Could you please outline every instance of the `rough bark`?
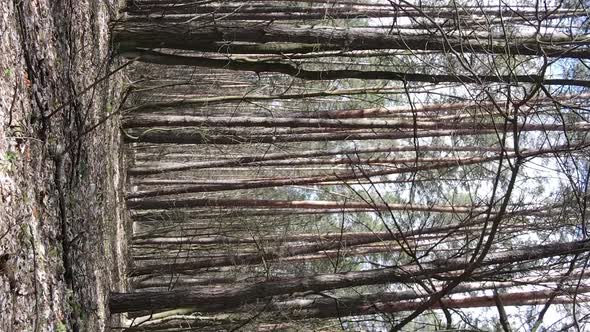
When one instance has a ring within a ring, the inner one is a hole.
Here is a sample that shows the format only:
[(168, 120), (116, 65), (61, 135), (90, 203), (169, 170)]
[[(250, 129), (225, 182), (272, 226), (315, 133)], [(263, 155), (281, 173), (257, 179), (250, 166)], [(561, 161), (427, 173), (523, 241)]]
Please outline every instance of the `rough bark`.
[[(449, 82), (465, 84), (485, 84), (494, 83), (517, 84), (525, 83), (549, 85), (590, 87), (590, 81), (577, 79), (558, 79), (546, 78), (537, 74), (519, 75), (481, 75), (475, 76), (456, 74), (425, 74), (389, 71), (351, 70), (322, 70), (318, 71), (308, 70), (298, 65), (282, 62), (219, 59), (207, 57), (189, 56), (183, 56), (148, 50), (136, 49), (123, 52), (122, 56), (144, 62), (165, 65), (181, 65), (255, 72), (260, 73), (280, 73), (306, 80), (326, 80), (349, 79), (378, 80), (390, 80), (404, 82), (421, 82), (435, 84)], [(590, 59), (590, 50), (583, 55), (577, 58)], [(561, 54), (568, 53), (562, 49)]]
[[(437, 51), (446, 52), (451, 49), (461, 52), (491, 54), (489, 53), (540, 56), (578, 58), (585, 59), (590, 58), (590, 51), (584, 47), (579, 47), (582, 43), (575, 39), (560, 41), (560, 45), (540, 43), (533, 38), (507, 42), (501, 39), (494, 42), (456, 39), (444, 39), (440, 36), (421, 37), (392, 35), (361, 28), (342, 29), (317, 27), (311, 28), (297, 28), (292, 26), (276, 24), (265, 25), (241, 23), (228, 24), (224, 23), (208, 26), (200, 26), (189, 23), (170, 24), (151, 22), (128, 22), (122, 21), (114, 25), (114, 41), (121, 44), (125, 48), (141, 48), (148, 49), (163, 48), (230, 53), (235, 53), (239, 49), (234, 49), (230, 43), (240, 42), (261, 43), (292, 43), (310, 45), (298, 51), (341, 50), (404, 49)], [(265, 53), (285, 53), (285, 49), (269, 50)], [(257, 49), (251, 48), (245, 53), (255, 53)], [(219, 43), (226, 43), (221, 49)]]
[[(403, 271), (398, 268), (388, 268), (357, 272), (351, 272), (335, 274), (323, 274), (287, 280), (270, 281), (247, 285), (230, 286), (221, 288), (216, 287), (164, 292), (134, 293), (111, 293), (109, 305), (112, 313), (148, 310), (162, 310), (187, 306), (194, 307), (196, 311), (206, 312), (211, 306), (223, 305), (225, 309), (231, 309), (262, 298), (298, 292), (313, 291), (317, 292), (334, 289), (365, 285), (411, 281), (428, 278), (443, 273), (462, 270), (468, 266), (463, 259), (458, 260), (450, 259), (440, 265), (434, 264), (424, 264), (421, 268), (414, 266), (405, 266)], [(590, 245), (586, 240), (577, 242), (562, 243), (530, 247), (490, 256), (482, 261), (481, 266), (487, 266), (522, 262), (562, 255), (569, 255), (584, 252), (590, 249)]]

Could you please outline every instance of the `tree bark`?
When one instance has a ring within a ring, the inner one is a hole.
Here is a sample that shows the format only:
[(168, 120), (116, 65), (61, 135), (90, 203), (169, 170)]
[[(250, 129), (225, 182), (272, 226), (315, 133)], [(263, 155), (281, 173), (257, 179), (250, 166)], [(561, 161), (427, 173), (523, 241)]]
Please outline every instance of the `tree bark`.
[[(387, 71), (351, 70), (323, 70), (317, 71), (305, 69), (298, 65), (282, 62), (220, 59), (206, 57), (174, 55), (160, 52), (140, 49), (135, 49), (122, 52), (122, 56), (144, 62), (165, 65), (181, 65), (244, 71), (251, 71), (257, 73), (280, 73), (306, 80), (326, 80), (349, 79), (378, 80), (390, 80), (404, 82), (421, 82), (435, 84), (447, 82), (466, 84), (481, 84), (494, 83), (517, 84), (521, 83), (549, 85), (590, 87), (590, 81), (577, 79), (550, 79), (536, 74), (520, 75), (481, 75), (475, 76), (456, 74), (427, 74)], [(571, 58), (590, 59), (590, 50), (582, 56)], [(568, 53), (562, 49), (561, 54)], [(563, 56), (556, 53), (555, 56)]]
[[(390, 147), (343, 149), (337, 149), (329, 151), (307, 151), (283, 153), (273, 153), (250, 156), (245, 156), (233, 159), (217, 160), (198, 162), (187, 162), (175, 164), (170, 163), (151, 165), (145, 165), (129, 168), (128, 175), (141, 175), (158, 174), (168, 172), (209, 168), (237, 166), (263, 162), (278, 161), (290, 162), (294, 159), (318, 157), (325, 157), (337, 155), (352, 155), (351, 160), (358, 159), (360, 155), (371, 153), (415, 152), (416, 152), (416, 146), (395, 146)], [(424, 147), (419, 147), (418, 152), (447, 152), (451, 153), (470, 152), (482, 153), (489, 152), (501, 152), (502, 148), (472, 146), (464, 147), (436, 146), (426, 146)], [(513, 150), (507, 149), (508, 153)]]
[[(229, 53), (243, 52), (248, 53), (302, 53), (312, 51), (339, 50), (409, 49), (447, 52), (451, 49), (469, 53), (504, 54), (557, 57), (589, 59), (590, 51), (586, 48), (581, 46), (585, 44), (575, 39), (561, 40), (559, 45), (540, 43), (533, 38), (521, 38), (523, 40), (506, 42), (501, 39), (492, 43), (473, 40), (466, 40), (437, 36), (423, 37), (390, 35), (386, 33), (371, 31), (371, 29), (355, 28), (342, 29), (317, 27), (311, 28), (299, 28), (288, 25), (273, 24), (267, 25), (240, 23), (229, 24), (224, 23), (208, 26), (196, 26), (190, 23), (171, 24), (150, 22), (131, 22), (121, 21), (114, 25), (113, 36), (115, 43), (119, 43), (124, 50), (136, 48), (152, 49), (161, 48)], [(254, 47), (237, 47), (231, 44), (236, 42), (263, 43), (288, 43), (300, 45), (290, 51), (280, 47), (261, 49)]]
[[(265, 127), (278, 128), (282, 127), (295, 128), (313, 127), (324, 128), (353, 129), (378, 129), (405, 130), (412, 129), (420, 131), (437, 130), (492, 130), (498, 127), (497, 123), (473, 122), (463, 122), (449, 123), (445, 121), (408, 121), (377, 119), (325, 119), (303, 118), (257, 117), (231, 117), (217, 116), (213, 117), (201, 116), (167, 115), (146, 115), (136, 114), (124, 120), (124, 128), (155, 127)], [(590, 131), (590, 124), (583, 122), (577, 122), (572, 124), (520, 124), (515, 128), (511, 125), (506, 126), (506, 131), (558, 131), (579, 132)]]
[(246, 94), (240, 95), (218, 96), (203, 97), (187, 96), (184, 98), (178, 98), (173, 100), (156, 102), (134, 106), (126, 110), (129, 112), (143, 112), (158, 111), (168, 107), (191, 106), (196, 106), (194, 107), (215, 105), (227, 103), (244, 103), (260, 101), (287, 100), (291, 100), (322, 97), (347, 96), (373, 94), (397, 94), (404, 93), (401, 89), (375, 86), (373, 87), (329, 90), (316, 92), (288, 93), (269, 95)]
[[(312, 184), (331, 181), (344, 181), (369, 178), (379, 176), (448, 168), (450, 167), (471, 165), (499, 160), (505, 158), (515, 158), (514, 154), (508, 154), (508, 156), (476, 157), (463, 158), (459, 163), (455, 161), (451, 162), (443, 162), (432, 164), (402, 167), (401, 168), (362, 172), (356, 171), (337, 174), (295, 178), (293, 177), (280, 178), (260, 181), (213, 186), (193, 185), (180, 186), (133, 192), (127, 193), (128, 203), (128, 207), (132, 209), (166, 209), (177, 207), (182, 207), (179, 205), (180, 200), (144, 200), (130, 200), (136, 198), (142, 198), (166, 195), (171, 195), (204, 192), (226, 191), (231, 190), (275, 187)], [(551, 149), (527, 151), (520, 152), (520, 156), (524, 158), (566, 151), (571, 151), (575, 148), (562, 146)], [(183, 204), (187, 204), (193, 199), (189, 199)]]
[[(132, 293), (111, 293), (109, 304), (112, 313), (148, 310), (162, 310), (183, 307), (192, 307), (197, 311), (205, 312), (212, 306), (224, 305), (224, 309), (235, 308), (258, 299), (279, 295), (310, 291), (319, 292), (334, 289), (365, 285), (411, 281), (428, 278), (437, 275), (454, 271), (460, 271), (468, 266), (463, 259), (450, 259), (439, 265), (433, 264), (427, 265), (423, 263), (422, 268), (414, 266), (405, 266), (403, 272), (396, 268), (379, 269), (359, 272), (351, 272), (335, 274), (323, 274), (287, 280), (262, 282), (251, 285), (242, 285), (220, 288), (205, 288), (164, 292)], [(481, 267), (534, 260), (556, 256), (580, 253), (590, 250), (590, 244), (586, 241), (561, 243), (523, 248), (492, 256), (482, 261)]]
[(228, 145), (261, 143), (268, 144), (306, 142), (339, 141), (366, 140), (419, 138), (428, 137), (459, 136), (493, 134), (496, 130), (441, 130), (412, 132), (399, 132), (359, 131), (351, 130), (346, 132), (326, 133), (319, 133), (300, 135), (227, 135), (206, 132), (197, 128), (192, 130), (188, 129), (170, 128), (152, 128), (147, 130), (133, 129), (127, 130), (127, 134), (125, 138), (126, 142), (136, 142), (160, 144), (164, 143), (185, 144), (219, 144)]

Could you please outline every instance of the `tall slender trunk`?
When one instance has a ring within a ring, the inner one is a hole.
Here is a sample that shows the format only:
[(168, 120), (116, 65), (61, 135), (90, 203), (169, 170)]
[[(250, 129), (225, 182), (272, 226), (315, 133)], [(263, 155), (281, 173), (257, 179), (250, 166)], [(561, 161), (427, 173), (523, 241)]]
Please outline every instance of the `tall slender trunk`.
[(414, 133), (413, 131), (401, 132), (359, 131), (352, 130), (344, 132), (328, 133), (317, 133), (301, 135), (226, 135), (206, 132), (197, 128), (192, 130), (188, 129), (172, 128), (153, 128), (149, 129), (129, 129), (125, 138), (128, 142), (152, 143), (197, 144), (223, 144), (228, 145), (262, 143), (266, 144), (310, 142), (337, 141), (367, 140), (390, 139), (399, 139), (433, 137), (478, 135), (491, 134), (495, 134), (497, 130), (476, 130), (472, 129), (462, 130), (443, 130), (421, 131)]
[[(275, 209), (279, 208), (286, 209), (338, 209), (345, 212), (349, 208), (354, 210), (363, 209), (378, 211), (403, 211), (451, 213), (456, 214), (480, 214), (487, 211), (487, 207), (463, 205), (424, 205), (402, 204), (392, 203), (374, 204), (362, 202), (348, 202), (330, 201), (310, 200), (304, 201), (282, 200), (231, 199), (185, 198), (176, 198), (170, 199), (165, 198), (161, 199), (144, 199), (140, 204), (140, 201), (131, 201), (129, 207), (133, 209), (159, 209), (176, 208), (215, 207), (227, 207), (260, 208)], [(525, 213), (534, 213), (537, 209), (527, 210)]]
[[(190, 270), (197, 270), (207, 268), (216, 267), (259, 264), (263, 262), (271, 262), (280, 260), (282, 262), (301, 262), (318, 259), (337, 258), (343, 255), (345, 251), (333, 250), (345, 245), (343, 242), (334, 242), (285, 247), (275, 250), (269, 248), (265, 249), (264, 253), (259, 253), (232, 255), (210, 256), (190, 258), (182, 262), (169, 262), (169, 260), (159, 258), (157, 263), (152, 262), (139, 265), (133, 268), (130, 274), (132, 276), (136, 276), (173, 273)], [(346, 256), (362, 255), (370, 253), (376, 253), (400, 251), (401, 249), (391, 246), (383, 246), (379, 247), (374, 246), (370, 247), (353, 248), (346, 250)]]
[[(300, 28), (289, 25), (274, 24), (266, 25), (242, 23), (229, 24), (225, 23), (198, 27), (190, 23), (171, 24), (151, 22), (129, 22), (121, 21), (114, 25), (114, 41), (124, 48), (141, 48), (148, 49), (163, 48), (230, 53), (244, 52), (249, 53), (302, 53), (321, 50), (361, 50), (384, 49), (402, 49), (444, 51), (454, 49), (472, 53), (497, 54), (513, 54), (539, 56), (580, 58), (585, 59), (590, 58), (590, 51), (585, 48), (575, 48), (581, 43), (574, 39), (562, 39), (559, 45), (541, 43), (533, 37), (514, 41), (499, 40), (495, 43), (442, 37), (436, 35), (425, 37), (391, 35), (362, 28), (350, 28), (346, 29), (315, 27), (311, 28)], [(290, 43), (291, 50), (283, 48), (279, 44), (275, 47), (239, 46), (228, 44), (237, 42), (264, 43)], [(225, 43), (221, 49), (219, 43)], [(293, 48), (293, 43), (298, 44)]]
[[(547, 78), (536, 74), (518, 75), (473, 75), (451, 74), (423, 74), (381, 70), (377, 71), (346, 69), (322, 70), (308, 70), (299, 65), (285, 62), (277, 62), (250, 60), (219, 59), (208, 57), (177, 55), (155, 51), (139, 49), (133, 49), (122, 52), (122, 56), (144, 62), (165, 65), (173, 65), (178, 66), (182, 65), (243, 71), (249, 71), (257, 73), (279, 73), (306, 80), (326, 80), (349, 79), (378, 80), (390, 80), (404, 82), (420, 82), (436, 84), (447, 82), (466, 84), (483, 84), (496, 83), (517, 84), (522, 83), (550, 85), (590, 87), (590, 80)], [(590, 49), (584, 53), (569, 57), (584, 59), (590, 59)], [(561, 56), (569, 52), (562, 50), (554, 52), (554, 56)]]
[(398, 88), (390, 88), (382, 86), (372, 86), (374, 87), (327, 90), (314, 92), (286, 93), (267, 95), (250, 94), (246, 93), (242, 95), (216, 96), (203, 97), (187, 96), (168, 101), (152, 102), (147, 104), (143, 104), (132, 107), (128, 111), (146, 112), (153, 111), (157, 111), (167, 107), (190, 106), (196, 107), (201, 106), (207, 106), (228, 103), (245, 103), (261, 101), (286, 100), (291, 100), (322, 97), (343, 96), (348, 96), (372, 94), (400, 94), (405, 92)]
[[(133, 167), (127, 170), (129, 175), (144, 175), (186, 170), (244, 165), (252, 163), (275, 161), (289, 161), (293, 159), (319, 157), (325, 157), (337, 155), (353, 155), (355, 159), (360, 155), (370, 153), (416, 152), (416, 146), (396, 146), (389, 147), (342, 149), (337, 149), (326, 151), (307, 151), (283, 153), (273, 153), (249, 156), (245, 156), (233, 159), (216, 160), (199, 162), (185, 162), (181, 164), (162, 164), (150, 166)], [(419, 152), (474, 152), (478, 153), (493, 152), (501, 152), (502, 148), (472, 146), (468, 147), (432, 146), (426, 146), (424, 147), (419, 147)], [(507, 149), (508, 153), (513, 150)]]
[[(331, 302), (319, 300), (320, 302), (298, 310), (287, 306), (281, 308), (290, 313), (289, 319), (333, 318), (342, 317), (368, 315), (382, 313), (393, 313), (416, 310), (420, 306), (420, 301), (411, 301), (424, 297), (411, 291), (394, 294), (384, 294), (381, 300), (377, 296), (364, 300), (362, 296), (341, 301), (332, 300)], [(554, 291), (550, 289), (521, 292), (507, 292), (500, 295), (503, 304), (509, 306), (545, 304)], [(430, 309), (440, 309), (443, 305), (447, 308), (466, 308), (493, 307), (496, 303), (493, 295), (487, 296), (467, 296), (460, 298), (442, 300), (441, 303), (436, 304)], [(589, 301), (590, 297), (581, 294), (590, 292), (590, 287), (583, 286), (576, 289), (562, 290), (559, 294), (558, 303), (570, 303), (572, 294), (579, 294), (581, 302)], [(458, 287), (451, 292), (452, 294), (493, 289), (502, 289), (502, 284), (486, 286), (472, 287), (465, 286)]]
[[(291, 177), (266, 180), (255, 182), (231, 184), (214, 186), (190, 185), (149, 190), (128, 193), (127, 197), (128, 199), (180, 194), (203, 192), (225, 191), (230, 190), (263, 188), (298, 185), (311, 184), (322, 182), (335, 181), (345, 181), (357, 179), (364, 179), (378, 176), (389, 175), (428, 170), (442, 169), (451, 167), (471, 165), (476, 164), (494, 161), (506, 158), (514, 158), (514, 154), (508, 154), (508, 156), (476, 157), (464, 158), (458, 164), (456, 161), (450, 162), (442, 162), (434, 164), (421, 165), (374, 171), (357, 171), (328, 175), (295, 178)], [(128, 200), (128, 207), (134, 209), (174, 208), (181, 200), (147, 200)], [(523, 158), (537, 156), (550, 153), (556, 153), (566, 151), (572, 151), (572, 147), (567, 146), (565, 147), (561, 146), (553, 149), (526, 151), (520, 153), (519, 156)], [(190, 202), (190, 198), (185, 202)]]
[[(437, 7), (436, 10), (426, 8), (420, 11), (403, 5), (394, 6), (377, 6), (371, 3), (351, 5), (352, 4), (330, 3), (330, 7), (322, 6), (288, 6), (272, 4), (255, 4), (242, 1), (237, 1), (231, 4), (213, 5), (177, 2), (171, 3), (162, 2), (150, 3), (143, 1), (132, 1), (122, 10), (137, 15), (164, 16), (178, 14), (196, 15), (215, 14), (221, 19), (237, 19), (241, 20), (254, 19), (267, 19), (271, 18), (275, 20), (292, 19), (311, 19), (315, 20), (324, 18), (335, 19), (355, 18), (404, 17), (415, 17), (450, 18), (462, 20), (470, 20), (473, 16), (514, 17), (534, 19), (540, 13), (538, 9), (530, 8), (519, 8), (518, 12), (511, 8), (494, 9), (486, 8), (479, 8), (475, 9), (447, 7), (443, 6)], [(575, 16), (585, 16), (587, 12), (579, 10), (554, 8), (541, 11), (547, 19), (564, 17), (564, 15)], [(256, 14), (266, 14), (270, 16), (256, 16)]]
[[(220, 245), (268, 243), (311, 242), (318, 243), (338, 241), (342, 242), (346, 247), (369, 243), (363, 241), (385, 241), (394, 240), (391, 233), (386, 231), (374, 232), (352, 232), (320, 234), (306, 233), (290, 235), (272, 235), (255, 237), (250, 235), (240, 234), (205, 236), (201, 234), (191, 234), (184, 228), (182, 229), (172, 230), (163, 234), (136, 234), (133, 238), (133, 245), (156, 244), (178, 244), (189, 243), (195, 245)], [(417, 235), (421, 235), (419, 239), (426, 239), (425, 234), (436, 234), (445, 233), (449, 231), (464, 233), (464, 227), (477, 225), (477, 219), (462, 224), (450, 225), (443, 227), (425, 228), (418, 232), (414, 231), (403, 234), (403, 238), (410, 238)], [(544, 211), (551, 208), (532, 208), (530, 209), (512, 212), (509, 216), (536, 214), (536, 212)], [(522, 228), (527, 227), (532, 228), (532, 226), (525, 223), (512, 223), (506, 228)], [(478, 230), (470, 227), (469, 232), (477, 231)]]
[[(222, 288), (205, 288), (164, 292), (128, 293), (111, 293), (109, 305), (112, 313), (148, 310), (161, 310), (179, 307), (192, 307), (197, 311), (206, 312), (209, 308), (221, 306), (225, 309), (235, 308), (259, 299), (280, 295), (311, 291), (319, 292), (334, 289), (365, 285), (411, 281), (427, 278), (454, 271), (460, 271), (468, 266), (463, 259), (458, 260), (450, 259), (445, 261), (443, 265), (429, 264), (424, 264), (420, 267), (414, 266), (405, 266), (403, 272), (396, 268), (391, 268), (333, 274), (323, 274), (293, 279), (263, 282), (250, 285), (229, 286)], [(563, 255), (569, 255), (590, 250), (590, 244), (586, 241), (579, 242), (560, 243), (516, 249), (508, 252), (491, 256), (481, 262), (481, 267), (501, 264), (505, 266), (512, 263), (534, 260)]]
[[(428, 130), (459, 130), (463, 129), (480, 130), (489, 130), (497, 128), (497, 123), (473, 122), (462, 122), (450, 123), (443, 121), (406, 121), (383, 119), (325, 119), (303, 118), (255, 117), (242, 117), (218, 116), (214, 117), (173, 115), (144, 115), (136, 114), (132, 117), (128, 118), (124, 121), (124, 128), (153, 127), (270, 127), (274, 128), (281, 127), (297, 128), (304, 127), (355, 129), (413, 129), (421, 131)], [(570, 132), (590, 130), (590, 125), (585, 122), (577, 122), (573, 124), (537, 124), (533, 123), (521, 124), (516, 127), (510, 125), (506, 126), (507, 131), (519, 130), (526, 131), (566, 131)]]

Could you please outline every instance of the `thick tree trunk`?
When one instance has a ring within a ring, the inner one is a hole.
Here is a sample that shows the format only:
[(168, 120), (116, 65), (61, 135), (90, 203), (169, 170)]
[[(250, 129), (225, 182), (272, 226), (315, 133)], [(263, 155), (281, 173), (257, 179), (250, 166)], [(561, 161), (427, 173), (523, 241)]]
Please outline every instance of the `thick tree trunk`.
[[(235, 53), (239, 51), (247, 53), (300, 53), (323, 50), (354, 50), (399, 49), (423, 50), (447, 52), (451, 49), (461, 52), (476, 53), (517, 54), (522, 55), (579, 58), (584, 59), (590, 58), (590, 51), (584, 47), (578, 47), (585, 44), (574, 39), (559, 40), (559, 46), (553, 40), (548, 43), (541, 43), (534, 38), (511, 38), (509, 42), (498, 40), (493, 43), (474, 40), (467, 40), (437, 36), (424, 37), (392, 35), (361, 28), (351, 28), (343, 29), (318, 27), (310, 28), (299, 28), (288, 25), (273, 24), (267, 25), (240, 23), (231, 24), (223, 23), (207, 26), (196, 26), (190, 23), (127, 22), (123, 21), (114, 25), (114, 41), (121, 44), (122, 49), (142, 48), (147, 49), (165, 48), (226, 53)], [(280, 46), (262, 49), (255, 47), (236, 47), (230, 43), (237, 42), (260, 43), (282, 43), (299, 44), (291, 51)], [(220, 43), (224, 45), (220, 49)]]
[[(213, 306), (217, 307), (222, 305), (224, 309), (235, 308), (258, 299), (291, 293), (313, 291), (317, 292), (334, 289), (365, 285), (411, 281), (428, 278), (433, 276), (455, 271), (460, 271), (468, 266), (464, 259), (456, 260), (450, 259), (439, 265), (405, 266), (402, 272), (399, 268), (390, 268), (348, 273), (318, 275), (294, 279), (262, 282), (251, 285), (243, 285), (219, 288), (215, 287), (165, 292), (133, 293), (111, 293), (109, 305), (112, 313), (148, 310), (162, 310), (181, 307), (193, 307), (195, 311), (206, 311)], [(569, 255), (584, 252), (590, 250), (590, 244), (586, 241), (562, 243), (530, 247), (494, 255), (482, 261), (481, 267), (501, 264), (506, 265), (517, 262), (521, 262), (563, 255)]]
[[(536, 74), (520, 75), (481, 75), (475, 76), (456, 74), (425, 74), (389, 71), (345, 70), (323, 70), (317, 71), (305, 69), (298, 65), (282, 62), (221, 59), (206, 57), (176, 55), (154, 51), (138, 49), (134, 49), (121, 52), (122, 56), (144, 62), (165, 65), (181, 65), (255, 72), (260, 73), (280, 73), (306, 80), (326, 80), (349, 79), (378, 80), (390, 80), (404, 82), (420, 82), (436, 84), (447, 82), (466, 84), (484, 84), (495, 83), (518, 84), (522, 83), (550, 85), (590, 87), (590, 81), (575, 79), (555, 79), (542, 77)], [(590, 59), (590, 51), (578, 58)], [(563, 49), (560, 53), (567, 53)]]

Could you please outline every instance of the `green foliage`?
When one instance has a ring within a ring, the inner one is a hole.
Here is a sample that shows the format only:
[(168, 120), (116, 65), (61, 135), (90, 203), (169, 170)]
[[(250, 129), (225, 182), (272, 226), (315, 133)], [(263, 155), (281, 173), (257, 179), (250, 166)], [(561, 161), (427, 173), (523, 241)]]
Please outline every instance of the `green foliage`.
[(67, 326), (64, 321), (59, 321), (56, 323), (55, 330), (57, 332), (67, 332)]
[(62, 254), (61, 251), (61, 249), (57, 246), (53, 246), (49, 251), (49, 256), (53, 258), (60, 258)]
[(5, 152), (5, 158), (4, 158), (7, 162), (11, 163), (15, 162), (18, 158), (18, 154), (15, 152), (10, 150)]
[(8, 171), (12, 169), (12, 167), (17, 160), (18, 158), (18, 154), (13, 151), (9, 150), (5, 152), (3, 157), (0, 161), (0, 170), (4, 170)]
[(23, 245), (27, 246), (27, 248), (30, 244), (30, 240), (33, 238), (32, 237), (31, 231), (28, 224), (24, 223), (23, 222), (20, 226), (19, 239)]

